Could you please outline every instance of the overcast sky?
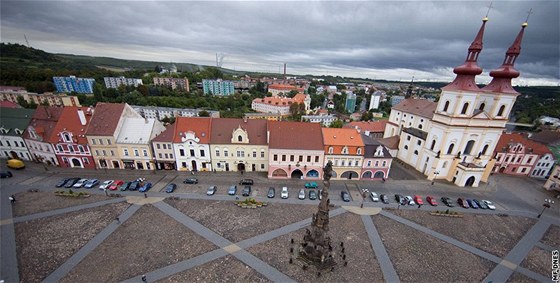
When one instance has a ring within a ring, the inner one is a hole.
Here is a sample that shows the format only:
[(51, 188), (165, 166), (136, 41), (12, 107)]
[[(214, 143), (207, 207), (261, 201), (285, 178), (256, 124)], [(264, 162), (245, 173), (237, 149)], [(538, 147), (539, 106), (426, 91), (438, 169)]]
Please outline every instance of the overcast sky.
[[(1, 1), (1, 41), (25, 44), (24, 33), (32, 47), (55, 53), (62, 53), (154, 61), (215, 65), (216, 53), (224, 54), (223, 67), (231, 69), (279, 73), (284, 62), (290, 74), (336, 75), (377, 79), (402, 80), (427, 80), (450, 81), (455, 77), (451, 70), (464, 62), (468, 48), (475, 36), (491, 1), (305, 1), (267, 1), (263, 2), (243, 1), (156, 1)], [(544, 84), (557, 86), (560, 82), (560, 15), (560, 0), (503, 1), (493, 1), (484, 37), (484, 48), (477, 62), (485, 72), (476, 80), (481, 84), (489, 81), (488, 73), (502, 64), (507, 49), (514, 40), (527, 16), (529, 9), (533, 9), (523, 41), (521, 54), (515, 64), (521, 75), (513, 84), (527, 85)]]

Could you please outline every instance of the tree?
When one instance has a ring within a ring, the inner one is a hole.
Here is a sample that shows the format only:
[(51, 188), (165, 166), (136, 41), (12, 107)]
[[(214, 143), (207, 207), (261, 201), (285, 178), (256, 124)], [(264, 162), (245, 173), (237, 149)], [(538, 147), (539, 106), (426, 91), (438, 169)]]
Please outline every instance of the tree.
[(17, 99), (17, 104), (18, 104), (24, 108), (31, 108), (29, 104), (23, 97), (24, 96), (18, 96)]
[(334, 121), (333, 121), (330, 126), (330, 128), (342, 128), (343, 126), (343, 121), (338, 119)]
[(203, 110), (199, 112), (198, 115), (200, 117), (210, 117), (210, 113), (208, 111), (204, 110)]
[(290, 114), (291, 112), (289, 119), (293, 121), (300, 121), (305, 108), (305, 106), (302, 102), (302, 104), (296, 103), (292, 103), (290, 106)]

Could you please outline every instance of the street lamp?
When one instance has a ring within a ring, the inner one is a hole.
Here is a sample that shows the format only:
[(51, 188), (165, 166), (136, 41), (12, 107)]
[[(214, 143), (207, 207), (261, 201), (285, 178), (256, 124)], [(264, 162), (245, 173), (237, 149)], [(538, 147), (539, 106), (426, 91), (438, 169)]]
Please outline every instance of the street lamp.
[(435, 179), (436, 179), (438, 174), (440, 173), (438, 172), (440, 171), (436, 170), (434, 172), (434, 178), (431, 183), (431, 185), (434, 185)]
[(537, 218), (540, 218), (543, 213), (544, 213), (545, 209), (550, 208), (552, 203), (553, 205), (554, 203), (554, 201), (550, 199), (545, 199), (545, 203), (543, 204), (543, 208), (541, 212), (538, 214)]

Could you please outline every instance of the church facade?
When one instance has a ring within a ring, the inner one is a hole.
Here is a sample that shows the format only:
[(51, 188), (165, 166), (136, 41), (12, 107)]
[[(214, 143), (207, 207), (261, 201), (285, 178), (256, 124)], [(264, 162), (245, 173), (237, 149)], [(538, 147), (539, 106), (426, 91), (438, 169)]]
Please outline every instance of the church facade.
[(443, 88), (438, 102), (409, 98), (393, 107), (383, 137), (400, 136), (398, 158), (424, 174), (429, 180), (444, 179), (461, 187), (469, 186), (478, 187), (481, 182), (486, 182), (496, 162), (493, 153), (507, 122), (518, 93), (511, 87), (511, 79), (518, 77), (519, 73), (514, 67), (515, 60), (519, 56), (523, 34), (528, 23), (524, 23), (512, 46), (508, 49), (504, 62), (499, 68), (490, 72), (493, 81), (482, 89), (475, 84), (475, 77), (483, 72), (476, 62), (483, 46), (482, 42), (485, 26), (488, 19), (484, 18), (478, 33), (469, 48), (465, 63), (453, 69), (456, 76), (453, 82)]

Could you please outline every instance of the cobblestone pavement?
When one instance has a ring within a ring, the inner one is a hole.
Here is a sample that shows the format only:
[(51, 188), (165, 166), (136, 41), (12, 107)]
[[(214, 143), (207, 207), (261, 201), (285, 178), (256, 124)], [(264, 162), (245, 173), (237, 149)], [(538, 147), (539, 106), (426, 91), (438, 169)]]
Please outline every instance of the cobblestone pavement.
[[(120, 224), (135, 214), (142, 205), (150, 204), (200, 236), (216, 245), (216, 249), (188, 259), (154, 270), (143, 270), (150, 281), (168, 278), (227, 256), (232, 256), (261, 274), (255, 278), (265, 278), (271, 281), (291, 281), (295, 280), (246, 250), (257, 244), (288, 234), (308, 226), (311, 221), (311, 217), (304, 219), (238, 242), (231, 242), (180, 211), (161, 201), (169, 195), (156, 190), (149, 193), (148, 200), (142, 201), (142, 198), (115, 198), (110, 201), (102, 200), (78, 206), (62, 208), (14, 217), (12, 206), (19, 203), (10, 204), (7, 195), (20, 193), (32, 188), (40, 187), (47, 191), (54, 191), (53, 185), (59, 179), (79, 172), (80, 176), (105, 175), (99, 171), (82, 171), (72, 170), (68, 172), (54, 168), (44, 173), (41, 167), (29, 169), (33, 176), (15, 176), (8, 184), (3, 181), (0, 199), (0, 228), (2, 266), (0, 270), (0, 280), (7, 282), (20, 282), (15, 241), (14, 223), (20, 222), (73, 212), (110, 203), (127, 201), (134, 204), (108, 225), (53, 272), (43, 279), (46, 282), (60, 281), (83, 259), (112, 234)], [(336, 208), (331, 211), (331, 217), (346, 213), (355, 213), (360, 215), (371, 246), (383, 274), (385, 281), (396, 282), (400, 280), (378, 231), (379, 227), (366, 216), (373, 207), (381, 207), (380, 217), (384, 217), (389, 221), (405, 225), (421, 233), (438, 239), (496, 264), (495, 268), (487, 275), (484, 281), (504, 282), (519, 274), (537, 281), (547, 281), (549, 278), (519, 265), (527, 258), (534, 247), (559, 249), (556, 239), (548, 240), (547, 230), (557, 230), (560, 222), (556, 215), (557, 211), (548, 211), (538, 218), (536, 211), (509, 210), (483, 211), (463, 210), (464, 213), (515, 215), (538, 220), (504, 257), (493, 255), (460, 241), (393, 214), (390, 209), (394, 209), (394, 205), (384, 205), (377, 203), (366, 202), (364, 212), (360, 212), (360, 200), (355, 199), (349, 203), (340, 202), (338, 191), (346, 188), (345, 183), (334, 183), (332, 197), (334, 206), (342, 205), (353, 206), (353, 209)], [(239, 178), (239, 174), (232, 174), (228, 177), (213, 179), (212, 183), (221, 187), (222, 192), (214, 196), (208, 196), (200, 192), (183, 191), (173, 195), (181, 199), (196, 201), (198, 199), (233, 201), (233, 197), (225, 194), (225, 188), (233, 178)], [(155, 182), (155, 188), (163, 188), (167, 182), (179, 182), (186, 176), (159, 172), (146, 177)], [(271, 202), (298, 204), (315, 204), (319, 202), (309, 200), (301, 201), (294, 198), (298, 189), (303, 183), (299, 180), (288, 180), (283, 183), (296, 190), (290, 192), (292, 197), (288, 200), (270, 199)], [(268, 185), (261, 185), (252, 193), (260, 200)], [(267, 184), (266, 176), (245, 174), (254, 179), (256, 183)], [(413, 184), (395, 181), (390, 189), (405, 188)], [(416, 180), (414, 187), (426, 189), (431, 187), (428, 183)], [(130, 171), (114, 172), (122, 175), (122, 179), (130, 179)], [(140, 282), (142, 278), (137, 275), (124, 281)], [(366, 182), (357, 182), (356, 189), (367, 186)], [(419, 211), (436, 210), (424, 205)], [(94, 194), (105, 194), (95, 189), (88, 191)], [(135, 193), (124, 192), (122, 196), (131, 196)], [(437, 186), (444, 191), (445, 185)], [(415, 280), (422, 281), (422, 277)], [(461, 189), (456, 191), (464, 193)]]

